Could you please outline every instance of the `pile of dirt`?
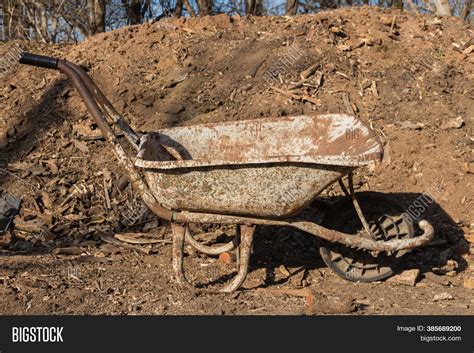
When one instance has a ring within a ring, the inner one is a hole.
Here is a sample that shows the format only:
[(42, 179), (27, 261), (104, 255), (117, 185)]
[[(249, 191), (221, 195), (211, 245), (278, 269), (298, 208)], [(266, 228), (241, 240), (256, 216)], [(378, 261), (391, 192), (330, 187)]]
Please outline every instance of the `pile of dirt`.
[[(357, 189), (394, 193), (416, 217), (428, 219), (436, 228), (436, 237), (429, 251), (413, 253), (407, 267), (419, 266), (424, 272), (451, 266), (455, 272), (454, 280), (461, 288), (470, 260), (468, 240), (474, 237), (474, 149), (474, 29), (454, 18), (412, 14), (391, 10), (364, 7), (291, 17), (231, 17), (224, 15), (194, 19), (167, 19), (139, 26), (132, 26), (91, 37), (79, 44), (47, 46), (30, 43), (8, 43), (0, 45), (0, 54), (11, 52), (16, 44), (33, 53), (62, 57), (83, 66), (136, 131), (143, 132), (181, 125), (304, 114), (352, 113), (371, 125), (383, 139), (386, 153), (383, 163), (359, 170), (356, 175)], [(166, 243), (169, 232), (166, 224), (153, 238), (163, 241), (135, 248), (147, 261), (128, 268), (122, 257), (112, 264), (103, 259), (119, 255), (113, 245), (103, 243), (103, 236), (124, 228), (145, 232), (160, 225), (153, 217), (140, 211), (142, 207), (97, 131), (78, 94), (59, 72), (15, 65), (3, 78), (0, 88), (1, 123), (0, 128), (0, 191), (23, 197), (23, 203), (10, 238), (4, 236), (5, 252), (46, 253), (56, 250), (55, 258), (48, 260), (34, 258), (27, 261), (65, 261), (57, 247), (74, 247), (71, 256), (87, 253), (100, 268), (106, 261), (119, 277), (125, 271), (147, 277), (146, 269), (159, 262), (162, 274), (149, 274), (161, 289), (155, 289), (163, 310), (148, 309), (144, 312), (211, 312), (203, 297), (185, 299), (191, 302), (189, 310), (169, 309), (176, 301), (160, 298), (168, 296), (171, 251)], [(299, 265), (311, 264), (315, 279), (322, 270), (314, 269), (317, 243), (291, 242), (306, 248), (303, 254), (289, 244), (272, 243), (270, 239), (287, 236), (288, 231), (264, 230), (264, 237), (254, 245), (264, 247), (256, 263), (274, 269), (294, 256), (302, 261)], [(25, 279), (23, 264), (16, 267), (14, 257), (4, 261), (10, 297), (30, 301), (12, 284)], [(67, 311), (65, 302), (38, 300), (37, 312)], [(255, 308), (236, 305), (230, 299), (220, 310), (227, 312), (252, 313)], [(99, 310), (85, 304), (81, 312), (128, 312), (128, 304), (124, 300), (122, 309), (110, 308)], [(268, 280), (268, 275), (255, 270), (248, 282), (257, 286)], [(90, 293), (93, 303), (94, 291), (114, 300), (114, 294), (97, 282)], [(457, 308), (447, 312), (459, 312), (469, 296), (457, 288), (461, 299)], [(433, 201), (420, 208), (418, 200), (421, 195), (429, 195)], [(57, 282), (53, 287), (68, 293), (68, 285)], [(95, 281), (96, 274), (88, 273), (81, 281)], [(334, 188), (323, 194), (331, 198), (339, 194)], [(121, 286), (133, 286), (134, 282), (126, 276)], [(371, 312), (395, 312), (382, 307)], [(172, 284), (170, 293), (182, 296)], [(195, 254), (190, 261), (203, 261)], [(309, 278), (298, 285), (311, 285)], [(280, 250), (268, 249), (268, 242)], [(21, 305), (11, 312), (23, 312)], [(386, 294), (397, 302), (396, 294)], [(270, 306), (261, 312), (272, 312)]]

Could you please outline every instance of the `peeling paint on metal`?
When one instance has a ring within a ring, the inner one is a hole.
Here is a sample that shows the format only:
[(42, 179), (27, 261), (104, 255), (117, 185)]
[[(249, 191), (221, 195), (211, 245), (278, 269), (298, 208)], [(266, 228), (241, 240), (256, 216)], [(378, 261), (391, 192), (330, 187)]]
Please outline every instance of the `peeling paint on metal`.
[[(147, 134), (142, 139), (135, 166), (152, 169), (169, 169), (226, 165), (258, 164), (288, 162), (327, 164), (341, 166), (358, 166), (367, 164), (371, 161), (381, 161), (383, 149), (374, 132), (353, 116), (341, 114), (330, 114), (317, 116), (303, 116), (261, 119), (213, 124), (207, 124), (161, 130)], [(359, 135), (357, 139), (346, 138), (347, 129), (357, 129)], [(176, 160), (163, 146), (171, 148), (179, 154), (182, 159)]]

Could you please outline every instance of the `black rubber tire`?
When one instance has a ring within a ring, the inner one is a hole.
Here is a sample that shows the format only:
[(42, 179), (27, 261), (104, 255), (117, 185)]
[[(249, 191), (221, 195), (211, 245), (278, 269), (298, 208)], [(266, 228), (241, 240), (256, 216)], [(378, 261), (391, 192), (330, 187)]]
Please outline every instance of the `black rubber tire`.
[[(382, 280), (391, 276), (406, 251), (401, 251), (394, 254), (379, 253), (377, 257), (372, 256), (369, 251), (362, 249), (354, 249), (339, 243), (333, 243), (325, 241), (320, 247), (320, 253), (325, 264), (338, 275), (347, 280), (357, 282), (370, 282)], [(414, 237), (415, 231), (412, 223), (403, 217), (404, 207), (389, 195), (371, 192), (363, 192), (355, 194), (368, 223), (378, 230), (378, 233), (382, 240), (392, 239), (389, 231), (378, 223), (392, 223), (393, 233), (402, 230), (400, 238)], [(352, 200), (347, 196), (327, 211), (322, 223), (324, 227), (350, 234), (355, 234), (364, 229), (353, 206)], [(373, 274), (364, 273), (366, 265)], [(355, 261), (361, 266), (352, 266), (351, 261)], [(333, 260), (339, 256), (339, 262)], [(350, 266), (344, 270), (341, 266)], [(360, 275), (355, 272), (361, 271)]]

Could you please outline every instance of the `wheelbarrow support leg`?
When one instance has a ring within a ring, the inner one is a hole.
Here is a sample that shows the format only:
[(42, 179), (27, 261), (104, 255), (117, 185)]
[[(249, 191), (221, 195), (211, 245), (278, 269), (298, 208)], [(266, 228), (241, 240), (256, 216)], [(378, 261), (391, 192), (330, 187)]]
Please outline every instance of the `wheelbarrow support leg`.
[(171, 226), (173, 239), (172, 258), (173, 269), (178, 283), (183, 286), (194, 288), (187, 280), (184, 273), (183, 263), (184, 255), (184, 246), (186, 229), (187, 227), (172, 223)]
[[(253, 237), (255, 230), (255, 226), (240, 225), (240, 236), (241, 240), (239, 248), (240, 261), (238, 267), (238, 273), (230, 283), (225, 287), (219, 290), (218, 292), (229, 293), (236, 291), (244, 282), (248, 272), (249, 261), (252, 247)], [(187, 229), (187, 227), (172, 223), (171, 225), (173, 236), (173, 269), (178, 283), (186, 287), (195, 288), (186, 278), (183, 266), (184, 250), (184, 246)]]
[(221, 290), (221, 292), (230, 293), (236, 291), (243, 283), (248, 273), (249, 262), (252, 246), (253, 238), (255, 230), (255, 226), (240, 225), (240, 234), (241, 240), (239, 250), (239, 261), (238, 272), (236, 276), (230, 284)]

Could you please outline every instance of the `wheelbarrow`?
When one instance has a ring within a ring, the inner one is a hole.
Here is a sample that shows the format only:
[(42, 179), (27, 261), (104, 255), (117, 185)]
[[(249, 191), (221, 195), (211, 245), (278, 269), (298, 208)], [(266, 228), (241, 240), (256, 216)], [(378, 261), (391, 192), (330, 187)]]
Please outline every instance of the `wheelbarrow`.
[[(383, 148), (374, 131), (354, 116), (342, 114), (281, 117), (198, 125), (165, 129), (138, 136), (82, 68), (65, 60), (26, 53), (22, 53), (19, 63), (58, 70), (67, 76), (82, 98), (86, 106), (134, 188), (148, 207), (160, 218), (171, 223), (173, 240), (172, 251), (175, 277), (179, 283), (190, 288), (197, 288), (187, 280), (183, 268), (185, 241), (199, 252), (215, 256), (225, 252), (236, 251), (238, 255), (237, 274), (219, 292), (232, 292), (241, 287), (247, 275), (256, 225), (291, 227), (318, 238), (322, 241), (320, 252), (325, 263), (339, 275), (350, 281), (371, 281), (383, 279), (391, 275), (395, 264), (411, 249), (425, 245), (433, 238), (434, 230), (428, 221), (422, 220), (415, 225), (396, 200), (373, 193), (354, 193), (353, 172), (358, 167), (383, 160)], [(215, 247), (203, 244), (196, 239), (189, 227), (190, 223), (234, 225), (236, 230), (232, 241)], [(335, 182), (339, 183), (346, 197), (334, 206), (328, 206), (324, 216), (316, 221), (305, 216), (303, 211), (327, 188)], [(121, 140), (114, 132), (117, 127), (137, 154), (134, 158), (128, 156)], [(347, 187), (342, 180), (347, 176)]]

